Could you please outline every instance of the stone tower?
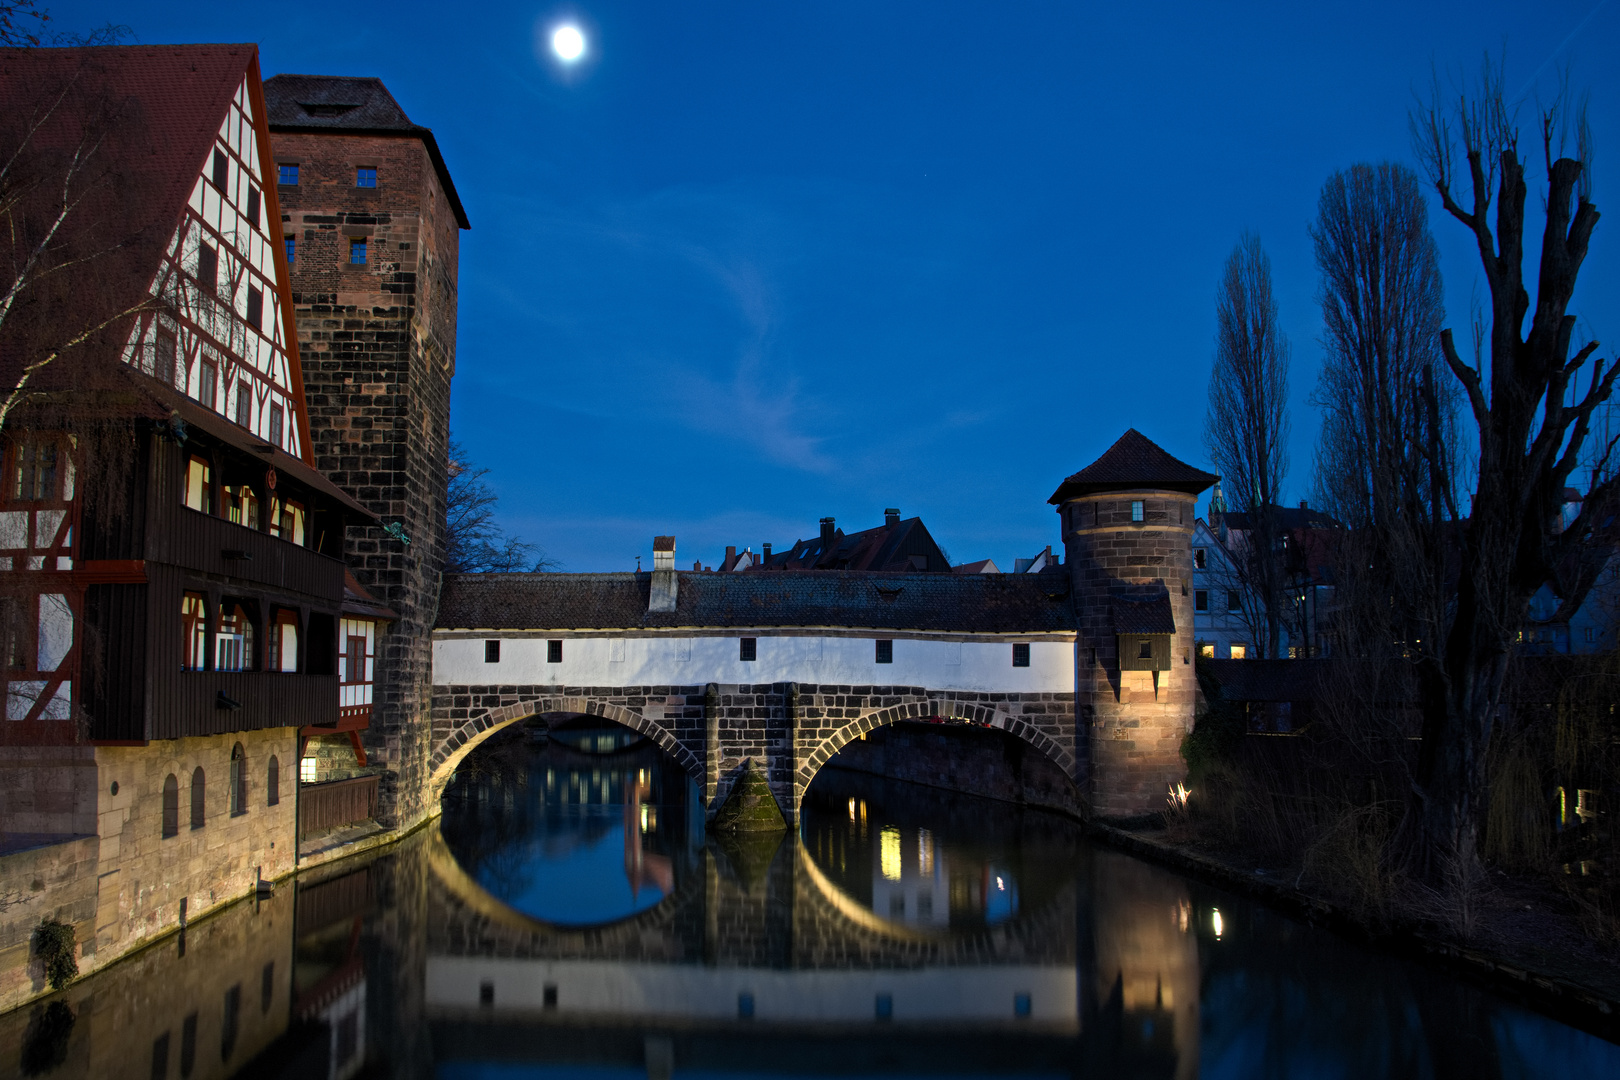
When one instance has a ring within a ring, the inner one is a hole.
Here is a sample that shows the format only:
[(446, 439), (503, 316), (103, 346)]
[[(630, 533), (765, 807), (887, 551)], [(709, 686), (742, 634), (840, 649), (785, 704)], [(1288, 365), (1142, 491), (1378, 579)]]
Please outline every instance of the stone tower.
[(384, 766), (377, 818), (389, 826), (408, 827), (432, 810), (424, 803), (431, 720), (431, 640), (443, 563), (450, 391), (455, 365), (459, 231), (470, 226), (432, 132), (412, 123), (378, 78), (279, 75), (264, 83), (296, 319), (316, 467), (383, 519), (383, 526), (348, 531), (347, 559), (358, 582), (400, 616), (377, 645), (373, 717), (363, 740), (372, 763)]
[(1193, 724), (1195, 695), (1191, 543), (1197, 495), (1219, 478), (1179, 461), (1132, 428), (1094, 463), (1067, 478), (1049, 500), (1059, 513), (1079, 628), (1077, 666), (1077, 779), (1095, 814), (1105, 817), (1129, 816), (1163, 809), (1168, 788), (1186, 775), (1179, 746)]

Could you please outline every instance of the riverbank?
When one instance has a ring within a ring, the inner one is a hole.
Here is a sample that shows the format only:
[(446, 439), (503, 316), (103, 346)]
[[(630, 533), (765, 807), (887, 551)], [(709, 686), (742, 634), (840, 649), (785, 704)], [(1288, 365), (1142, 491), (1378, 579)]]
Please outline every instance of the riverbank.
[(1326, 928), (1366, 946), (1399, 956), (1431, 962), (1506, 999), (1620, 1044), (1620, 957), (1610, 955), (1579, 932), (1571, 915), (1553, 910), (1553, 895), (1508, 878), (1495, 885), (1482, 909), (1473, 939), (1465, 942), (1444, 934), (1437, 925), (1397, 919), (1380, 926), (1335, 901), (1294, 886), (1275, 870), (1248, 866), (1215, 853), (1171, 842), (1162, 827), (1144, 822), (1087, 822), (1087, 833), (1103, 843), (1262, 902), (1310, 924)]

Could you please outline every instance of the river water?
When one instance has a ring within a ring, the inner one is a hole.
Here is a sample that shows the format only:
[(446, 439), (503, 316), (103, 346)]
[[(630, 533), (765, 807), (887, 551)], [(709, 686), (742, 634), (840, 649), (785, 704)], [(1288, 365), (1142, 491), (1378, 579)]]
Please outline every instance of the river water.
[(443, 821), (384, 851), (311, 872), (272, 896), (238, 904), (40, 1004), (0, 1017), (0, 1076), (518, 1078), (605, 1080), (770, 1077), (1620, 1077), (1620, 1048), (1423, 967), (1356, 947), (1250, 902), (1088, 842), (1064, 818), (828, 767), (812, 786), (797, 834), (737, 839), (705, 837), (692, 783), (656, 749), (616, 729), (515, 730), (471, 754), (446, 795)]

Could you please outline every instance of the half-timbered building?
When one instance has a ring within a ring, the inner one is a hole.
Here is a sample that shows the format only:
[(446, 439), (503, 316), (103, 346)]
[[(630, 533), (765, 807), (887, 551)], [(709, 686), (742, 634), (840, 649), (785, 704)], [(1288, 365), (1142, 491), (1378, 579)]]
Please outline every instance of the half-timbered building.
[[(304, 743), (314, 734), (365, 729), (377, 625), (391, 616), (346, 575), (345, 528), (375, 517), (314, 468), (276, 191), (256, 49), (253, 45), (0, 50), (0, 98), (18, 103), (37, 85), (67, 86), (63, 107), (41, 111), (33, 147), (69, 146), (101, 160), (58, 225), (97, 232), (87, 251), (112, 265), (79, 294), (55, 294), (50, 318), (94, 332), (44, 365), (0, 324), (0, 362), (7, 387), (24, 386), (0, 433), (0, 627), (4, 632), (5, 719), (0, 722), (0, 880), (50, 883), (0, 925), (0, 1007), (40, 990), (25, 931), (49, 914), (75, 925), (84, 967), (97, 965), (295, 868), (298, 770)], [(85, 100), (100, 103), (95, 117), (74, 108)]]

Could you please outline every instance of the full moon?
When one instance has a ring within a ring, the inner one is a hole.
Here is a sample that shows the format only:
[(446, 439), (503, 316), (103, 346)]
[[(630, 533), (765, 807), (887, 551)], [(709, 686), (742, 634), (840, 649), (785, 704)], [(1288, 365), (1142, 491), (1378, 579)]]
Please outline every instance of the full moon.
[(556, 29), (551, 36), (551, 47), (556, 56), (566, 63), (571, 63), (583, 56), (586, 48), (586, 41), (582, 32), (574, 25), (564, 25)]

